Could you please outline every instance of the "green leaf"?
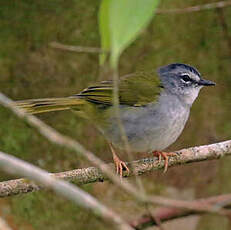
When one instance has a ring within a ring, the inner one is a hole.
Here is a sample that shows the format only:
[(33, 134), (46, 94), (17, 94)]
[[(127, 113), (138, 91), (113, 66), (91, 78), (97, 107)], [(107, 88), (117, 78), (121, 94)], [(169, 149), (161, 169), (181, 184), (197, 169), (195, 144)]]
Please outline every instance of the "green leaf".
[[(110, 0), (102, 0), (99, 12), (98, 18), (99, 24), (99, 28), (101, 39), (101, 48), (106, 51), (109, 51), (110, 49), (110, 39), (109, 22), (109, 8)], [(100, 53), (100, 65), (102, 65), (105, 63), (107, 55), (106, 53), (102, 53), (101, 55)]]
[(119, 57), (125, 48), (131, 44), (136, 38), (141, 31), (141, 30), (145, 28), (151, 19), (154, 15), (154, 12), (158, 4), (159, 0), (106, 0), (108, 5), (107, 6), (109, 23), (107, 26), (109, 25), (110, 36), (111, 60), (111, 64), (112, 68), (116, 68), (118, 64)]

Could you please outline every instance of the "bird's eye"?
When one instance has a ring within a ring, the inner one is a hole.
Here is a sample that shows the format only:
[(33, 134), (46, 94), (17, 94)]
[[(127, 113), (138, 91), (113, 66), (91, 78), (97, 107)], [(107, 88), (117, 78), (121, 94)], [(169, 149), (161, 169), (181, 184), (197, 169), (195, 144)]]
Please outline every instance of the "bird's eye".
[(190, 75), (184, 74), (180, 76), (182, 77), (181, 78), (183, 81), (189, 83), (187, 82), (191, 82), (191, 78), (188, 76)]

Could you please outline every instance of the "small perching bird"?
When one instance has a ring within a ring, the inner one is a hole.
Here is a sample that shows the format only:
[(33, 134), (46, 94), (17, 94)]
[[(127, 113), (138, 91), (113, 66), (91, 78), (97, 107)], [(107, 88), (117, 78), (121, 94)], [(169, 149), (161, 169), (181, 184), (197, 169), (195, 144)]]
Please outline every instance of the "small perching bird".
[[(140, 73), (127, 75), (119, 80), (119, 105), (120, 121), (124, 128), (127, 138), (129, 146), (132, 152), (151, 152), (161, 160), (161, 155), (165, 160), (165, 171), (167, 170), (168, 164), (168, 156), (174, 155), (174, 153), (161, 152), (174, 142), (180, 135), (189, 117), (190, 109), (200, 90), (204, 86), (212, 86), (216, 84), (211, 81), (202, 79), (200, 73), (194, 68), (188, 65), (176, 63), (159, 68), (158, 72), (159, 78), (153, 73)], [(121, 136), (121, 132), (113, 105), (113, 81), (104, 81), (89, 87), (78, 94), (68, 97), (58, 98), (33, 99), (14, 102), (15, 105), (23, 109), (30, 114), (34, 114), (53, 111), (66, 110), (72, 110), (77, 112), (81, 116), (93, 122), (104, 135), (109, 142), (116, 168), (118, 173), (122, 176), (123, 167), (129, 172), (129, 170), (125, 163), (118, 157), (113, 147), (114, 146), (120, 149), (125, 149), (124, 139)]]

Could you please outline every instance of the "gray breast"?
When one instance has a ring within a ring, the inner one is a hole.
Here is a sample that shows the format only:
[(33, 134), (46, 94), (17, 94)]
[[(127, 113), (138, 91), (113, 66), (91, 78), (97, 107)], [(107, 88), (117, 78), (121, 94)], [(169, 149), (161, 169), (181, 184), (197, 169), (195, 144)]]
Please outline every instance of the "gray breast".
[[(128, 138), (131, 149), (136, 152), (147, 152), (155, 150), (162, 150), (166, 148), (174, 142), (178, 138), (182, 131), (188, 118), (190, 110), (190, 107), (185, 105), (177, 96), (164, 93), (162, 93), (157, 103), (152, 103), (147, 106), (143, 107), (134, 107), (122, 106), (120, 107), (121, 115), (121, 119)], [(121, 138), (120, 131), (115, 119), (111, 118), (110, 121), (111, 124), (105, 132), (105, 134), (107, 137), (116, 147), (123, 148), (123, 143)]]

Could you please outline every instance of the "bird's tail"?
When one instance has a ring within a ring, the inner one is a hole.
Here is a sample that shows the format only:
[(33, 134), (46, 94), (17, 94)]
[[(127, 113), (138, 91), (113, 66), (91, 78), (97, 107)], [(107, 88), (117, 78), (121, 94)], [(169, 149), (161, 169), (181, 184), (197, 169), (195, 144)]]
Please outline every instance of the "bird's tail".
[(37, 99), (33, 99), (18, 101), (13, 102), (13, 103), (16, 107), (24, 109), (27, 113), (31, 114), (35, 114), (49, 112), (54, 111), (67, 110), (75, 108), (77, 108), (82, 105), (83, 105), (85, 101), (77, 97), (65, 97), (63, 98), (51, 98)]

